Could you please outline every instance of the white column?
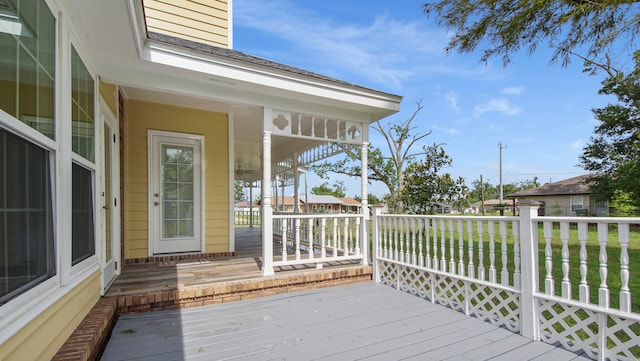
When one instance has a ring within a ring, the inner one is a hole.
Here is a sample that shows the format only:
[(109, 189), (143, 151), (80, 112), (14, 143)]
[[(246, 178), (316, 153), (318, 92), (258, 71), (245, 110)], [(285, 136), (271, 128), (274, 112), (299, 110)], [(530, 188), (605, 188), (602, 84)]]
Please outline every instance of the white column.
[(299, 187), (300, 185), (299, 179), (298, 164), (298, 154), (294, 152), (293, 159), (294, 182), (294, 213), (299, 215), (300, 211)]
[(360, 229), (360, 244), (363, 257), (363, 265), (368, 265), (368, 261), (369, 245), (368, 240), (369, 218), (368, 195), (368, 142), (363, 142), (361, 148), (361, 199), (362, 197), (361, 206), (361, 213), (363, 217)]
[(250, 215), (249, 219), (250, 223), (250, 228), (253, 228), (253, 220), (254, 222), (253, 215), (253, 195), (252, 191), (253, 187), (253, 183), (251, 181), (249, 184), (249, 203)]
[(379, 217), (382, 213), (382, 208), (374, 206), (373, 208), (372, 231), (373, 238), (372, 261), (373, 280), (377, 283), (381, 282), (379, 271), (378, 256), (380, 256), (382, 250), (380, 228), (380, 219)]
[(264, 108), (264, 119), (263, 146), (263, 168), (262, 191), (262, 226), (263, 230), (262, 235), (262, 276), (269, 276), (274, 275), (273, 260), (273, 219), (272, 221), (273, 211), (271, 205), (271, 132), (267, 126), (271, 121), (272, 116), (270, 108)]
[(537, 227), (534, 227), (533, 219), (537, 214), (537, 210), (540, 203), (535, 201), (522, 201), (519, 206), (520, 216), (519, 217), (521, 248), (521, 335), (530, 339), (539, 340), (539, 319), (537, 303), (534, 296), (537, 291), (538, 273), (538, 267), (536, 254), (538, 250), (537, 239)]

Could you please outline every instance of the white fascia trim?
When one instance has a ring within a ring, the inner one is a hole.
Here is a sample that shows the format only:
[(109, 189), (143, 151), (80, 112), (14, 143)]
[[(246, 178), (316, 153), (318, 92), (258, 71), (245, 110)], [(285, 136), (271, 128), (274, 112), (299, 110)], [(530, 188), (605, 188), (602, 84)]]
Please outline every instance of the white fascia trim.
[(395, 111), (399, 110), (399, 105), (402, 98), (398, 96), (392, 96), (373, 91), (369, 92), (360, 89), (345, 87), (286, 74), (266, 71), (257, 67), (246, 66), (238, 62), (234, 62), (213, 56), (208, 57), (196, 52), (186, 53), (184, 49), (148, 40), (146, 44), (146, 48), (143, 52), (143, 59), (156, 63), (203, 73), (234, 83), (240, 82), (272, 88), (278, 88), (283, 90), (336, 100), (342, 102), (347, 102)]
[[(137, 52), (140, 59), (173, 67), (181, 68), (206, 74), (221, 78), (217, 81), (233, 84), (240, 82), (246, 82), (248, 87), (258, 85), (268, 88), (276, 88), (290, 92), (325, 98), (331, 101), (356, 104), (360, 107), (369, 107), (384, 110), (370, 113), (379, 115), (372, 117), (369, 122), (374, 121), (399, 111), (402, 97), (373, 90), (360, 89), (308, 78), (283, 72), (270, 71), (254, 66), (254, 67), (224, 58), (209, 55), (154, 41), (148, 39), (144, 16), (141, 0), (127, 0), (133, 35)], [(230, 14), (232, 15), (232, 0), (228, 0)], [(229, 49), (234, 44), (231, 36), (229, 42)], [(232, 30), (232, 16), (230, 16), (229, 25)], [(255, 104), (263, 107), (272, 104)]]
[(129, 11), (129, 15), (131, 19), (131, 23), (134, 41), (136, 46), (137, 53), (140, 58), (143, 58), (144, 41), (147, 37), (146, 27), (145, 23), (143, 6), (142, 1), (138, 0), (127, 0), (127, 7)]

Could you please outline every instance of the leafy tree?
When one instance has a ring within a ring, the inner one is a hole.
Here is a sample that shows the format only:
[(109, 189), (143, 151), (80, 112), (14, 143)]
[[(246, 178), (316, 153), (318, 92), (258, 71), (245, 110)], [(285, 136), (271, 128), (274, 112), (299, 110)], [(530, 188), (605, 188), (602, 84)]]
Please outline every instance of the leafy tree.
[(312, 187), (311, 193), (317, 195), (329, 195), (340, 198), (345, 197), (345, 189), (344, 182), (340, 181), (336, 181), (333, 188), (329, 187), (327, 182), (325, 182), (319, 186)]
[[(382, 135), (386, 142), (387, 150), (390, 155), (386, 156), (380, 148), (370, 146), (368, 153), (368, 176), (369, 180), (381, 181), (389, 188), (389, 208), (396, 212), (401, 213), (403, 208), (402, 204), (398, 197), (405, 185), (404, 172), (408, 164), (418, 156), (425, 153), (421, 151), (412, 154), (412, 149), (417, 142), (431, 134), (432, 132), (412, 134), (417, 127), (412, 125), (418, 113), (423, 107), (418, 100), (416, 109), (409, 118), (401, 122), (389, 122), (383, 125), (379, 120), (371, 127)], [(359, 149), (353, 149), (346, 153), (345, 159), (329, 162), (313, 166), (314, 173), (326, 178), (328, 173), (344, 174), (349, 176), (360, 177), (361, 173), (361, 158)]]
[[(531, 180), (526, 180), (514, 183), (504, 184), (503, 187), (503, 193), (506, 195), (514, 193), (523, 190), (538, 187), (540, 186), (540, 182), (538, 181), (538, 177), (535, 177)], [(488, 182), (484, 182), (484, 192), (485, 200), (490, 199), (497, 199), (499, 195), (498, 185), (493, 185)], [(482, 188), (479, 180), (472, 181), (472, 187), (470, 191), (470, 198), (471, 202), (476, 202), (481, 200), (481, 194)]]
[(637, 216), (638, 214), (637, 202), (633, 198), (631, 194), (622, 190), (615, 190), (611, 200), (610, 205), (614, 210), (612, 215), (618, 217), (628, 217)]
[(459, 209), (464, 209), (469, 203), (469, 191), (462, 178), (455, 179), (448, 173), (440, 173), (444, 167), (450, 167), (452, 163), (452, 158), (446, 154), (442, 145), (434, 144), (435, 145), (422, 147), (424, 148), (425, 158), (416, 162), (412, 162), (408, 167), (405, 174), (406, 184), (400, 196), (407, 210), (412, 213), (427, 214), (431, 214), (435, 212), (435, 207), (436, 203), (444, 203), (451, 204)]
[(530, 180), (525, 180), (518, 183), (518, 191), (523, 190), (539, 187), (541, 186), (537, 176)]
[[(378, 197), (375, 195), (371, 193), (368, 193), (368, 198), (367, 196), (368, 202), (368, 204), (375, 205), (373, 204), (378, 204), (382, 203), (382, 200)], [(363, 201), (362, 200), (362, 197), (358, 196), (356, 196), (353, 198), (359, 202)]]
[[(622, 45), (616, 49), (634, 48), (635, 37), (640, 33), (640, 14), (637, 0), (514, 1), (502, 0), (439, 0), (426, 3), (423, 8), (427, 15), (436, 17), (437, 23), (453, 33), (446, 50), (464, 53), (476, 50), (479, 46), (483, 46), (481, 60), (485, 62), (494, 57), (501, 57), (505, 65), (511, 61), (511, 55), (523, 48), (531, 55), (542, 42), (555, 50), (550, 61), (561, 61), (563, 66), (569, 64), (572, 55), (584, 60), (588, 70), (593, 72), (598, 68), (606, 70), (610, 74), (617, 72), (611, 64), (611, 55), (615, 43)], [(578, 51), (587, 51), (580, 55)]]
[(619, 103), (592, 110), (598, 123), (595, 129), (595, 136), (591, 137), (589, 144), (583, 149), (583, 153), (580, 157), (580, 165), (592, 174), (587, 181), (599, 199), (611, 199), (617, 190), (630, 194), (635, 201), (636, 206), (640, 205), (640, 70), (640, 55), (636, 55), (636, 69), (628, 74), (620, 73), (610, 77), (604, 81), (600, 93), (615, 96)]
[(234, 183), (234, 202), (242, 202), (247, 200), (247, 198), (244, 193), (244, 186), (245, 186), (244, 182), (239, 180), (235, 180)]
[(482, 197), (482, 191), (484, 187), (484, 196), (485, 200), (488, 199), (493, 199), (498, 197), (498, 189), (494, 186), (488, 182), (484, 182), (482, 185), (479, 180), (474, 180), (472, 183), (472, 187), (470, 191), (470, 202), (476, 202), (481, 201)]

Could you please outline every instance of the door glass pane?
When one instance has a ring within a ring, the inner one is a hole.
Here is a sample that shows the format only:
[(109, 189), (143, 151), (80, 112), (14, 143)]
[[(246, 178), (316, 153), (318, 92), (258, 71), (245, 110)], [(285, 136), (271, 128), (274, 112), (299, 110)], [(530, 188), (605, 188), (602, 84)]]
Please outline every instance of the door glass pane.
[(194, 152), (193, 147), (162, 144), (161, 146), (162, 162), (161, 166), (162, 178), (163, 200), (162, 205), (162, 238), (172, 238), (193, 237), (194, 219), (193, 215), (194, 207), (193, 178), (194, 178), (193, 157)]
[(104, 188), (105, 216), (104, 222), (105, 232), (105, 258), (108, 262), (112, 257), (111, 212), (112, 212), (111, 177), (111, 130), (107, 124), (104, 124)]

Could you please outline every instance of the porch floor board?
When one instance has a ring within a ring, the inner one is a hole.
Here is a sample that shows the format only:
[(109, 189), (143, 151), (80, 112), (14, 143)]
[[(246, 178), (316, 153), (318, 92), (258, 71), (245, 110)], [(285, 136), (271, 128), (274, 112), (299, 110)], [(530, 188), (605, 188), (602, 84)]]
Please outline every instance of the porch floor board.
[(386, 286), (372, 282), (361, 282), (356, 284), (319, 289), (194, 308), (123, 315), (118, 320), (101, 360), (243, 360), (351, 360), (360, 359), (383, 360), (397, 359), (480, 360), (587, 360), (587, 358), (541, 342), (532, 341), (506, 330)]

